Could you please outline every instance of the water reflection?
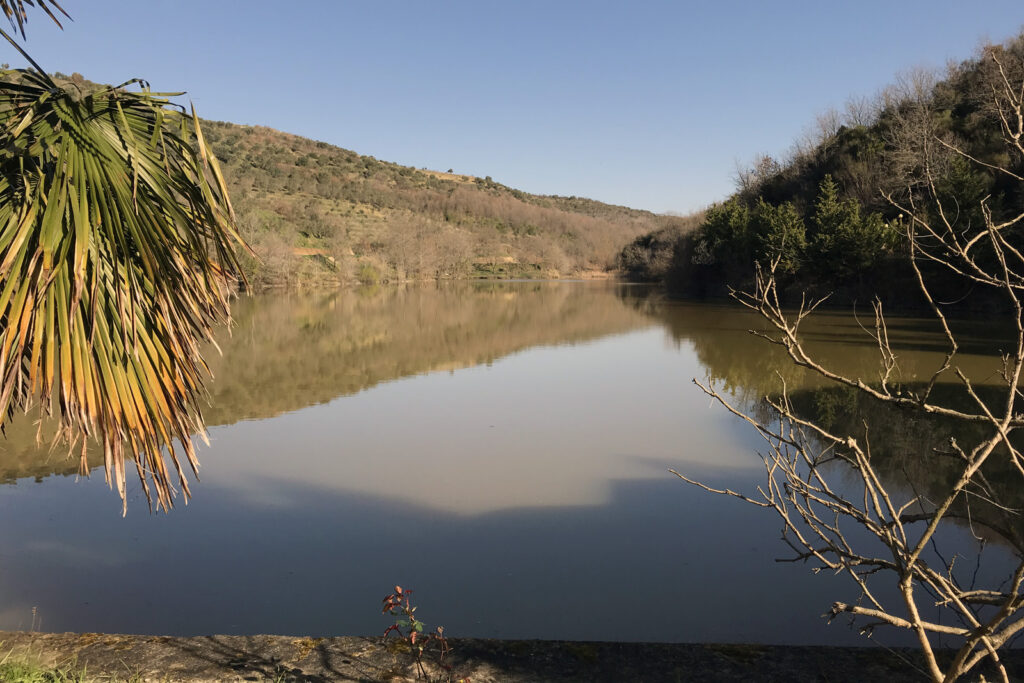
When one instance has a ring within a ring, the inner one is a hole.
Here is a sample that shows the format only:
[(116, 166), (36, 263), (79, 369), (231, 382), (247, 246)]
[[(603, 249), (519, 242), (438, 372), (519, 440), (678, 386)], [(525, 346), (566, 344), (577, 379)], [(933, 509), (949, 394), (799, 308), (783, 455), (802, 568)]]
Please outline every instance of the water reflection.
[(592, 288), (583, 283), (491, 283), (442, 282), (411, 286), (362, 288), (321, 294), (275, 294), (243, 298), (233, 306), (234, 325), (230, 336), (225, 332), (217, 336), (224, 355), (211, 355), (211, 366), (216, 378), (211, 385), (211, 407), (203, 412), (209, 424), (230, 424), (239, 420), (270, 417), (352, 394), (390, 380), (441, 370), (453, 370), (483, 364), (530, 347), (578, 343), (655, 324), (622, 304), (614, 287)]
[[(951, 438), (968, 451), (987, 437), (989, 430), (980, 425), (960, 423), (884, 404), (852, 388), (837, 386), (813, 372), (796, 367), (783, 349), (753, 337), (748, 330), (770, 332), (756, 313), (734, 308), (660, 304), (650, 310), (665, 321), (668, 332), (677, 343), (691, 345), (704, 370), (704, 378), (733, 395), (741, 405), (763, 421), (772, 422), (778, 417), (762, 400), (766, 395), (776, 397), (785, 386), (796, 413), (841, 436), (852, 436), (864, 442), (867, 423), (873, 459), (885, 481), (906, 500), (919, 493), (929, 500), (948, 490), (958, 473), (957, 463), (948, 446)], [(944, 374), (931, 393), (934, 403), (970, 413), (979, 409), (953, 371), (959, 369), (970, 379), (979, 397), (995, 413), (1002, 411), (1007, 389), (1000, 373), (1002, 348), (1012, 347), (1014, 332), (993, 323), (953, 323), (960, 348), (952, 369)], [(873, 324), (873, 319), (858, 319), (851, 314), (825, 311), (807, 319), (802, 328), (806, 347), (815, 359), (840, 374), (877, 386), (882, 370), (878, 348), (864, 327)], [(984, 529), (972, 529), (1008, 544), (1024, 555), (1024, 522), (1015, 511), (1024, 509), (1024, 492), (1009, 484), (1019, 480), (1004, 449), (999, 448), (984, 470), (999, 503), (974, 496), (969, 510), (961, 499), (954, 517), (979, 523)], [(890, 319), (889, 336), (899, 365), (888, 381), (895, 390), (920, 394), (934, 371), (942, 365), (948, 350), (943, 333), (933, 319)], [(1019, 448), (1024, 447), (1024, 436), (1018, 431), (1011, 437)]]
[[(150, 517), (138, 492), (121, 520), (118, 500), (100, 482), (53, 476), (34, 486), (30, 477), (74, 473), (78, 464), (34, 449), (34, 425), (16, 422), (0, 459), (0, 476), (18, 485), (0, 487), (0, 576), (0, 629), (27, 626), (36, 605), (47, 630), (98, 630), (161, 633), (378, 633), (379, 599), (395, 581), (415, 587), (425, 616), (461, 636), (816, 643), (862, 642), (854, 635), (818, 620), (842, 584), (772, 560), (779, 554), (777, 523), (769, 516), (692, 490), (665, 473), (668, 466), (736, 488), (753, 488), (761, 477), (757, 438), (691, 386), (691, 377), (712, 377), (748, 398), (776, 390), (772, 372), (791, 373), (790, 365), (745, 332), (757, 319), (733, 308), (676, 304), (660, 300), (645, 289), (593, 283), (457, 283), (324, 294), (283, 294), (238, 301), (233, 332), (221, 336), (207, 417), (213, 446), (201, 450), (202, 480), (189, 507)], [(871, 347), (847, 337), (857, 324), (837, 315), (811, 331), (817, 348), (842, 368), (868, 376), (875, 371)], [(913, 338), (933, 346), (937, 339), (913, 321), (898, 322), (905, 382), (942, 351), (911, 349)], [(973, 348), (966, 360), (980, 376), (998, 360)], [(816, 391), (815, 379), (786, 374), (796, 391)], [(568, 589), (591, 597), (568, 607), (563, 602)], [(490, 606), (482, 612), (477, 599), (486, 592)]]
[[(274, 293), (238, 299), (232, 307), (233, 324), (218, 331), (216, 343), (222, 353), (210, 346), (205, 354), (215, 378), (209, 385), (209, 405), (202, 410), (208, 426), (229, 425), (243, 420), (266, 419), (362, 391), (381, 383), (413, 375), (493, 363), (497, 359), (531, 347), (575, 344), (652, 325), (656, 322), (622, 304), (621, 296), (630, 296), (631, 286), (591, 286), (551, 282), (497, 283), (446, 282), (403, 287), (371, 287), (323, 293)], [(68, 458), (65, 449), (40, 449), (37, 441), (49, 442), (50, 425), (19, 416), (7, 429), (7, 437), (0, 452), (0, 483), (27, 477), (38, 479), (54, 474), (72, 475), (78, 472), (78, 457)], [(102, 453), (93, 447), (87, 458), (92, 469), (102, 466)]]
[[(819, 375), (795, 366), (784, 350), (750, 334), (750, 330), (771, 333), (757, 313), (740, 307), (665, 302), (655, 297), (633, 297), (634, 305), (659, 320), (674, 341), (692, 347), (704, 369), (703, 376), (737, 397), (754, 400), (780, 391), (784, 384), (791, 390), (809, 389), (830, 384)], [(874, 318), (827, 310), (815, 313), (801, 324), (801, 336), (809, 353), (827, 367), (841, 374), (875, 384), (882, 373), (877, 345), (868, 333), (874, 324)], [(888, 335), (899, 365), (889, 382), (894, 385), (909, 385), (927, 380), (942, 363), (948, 347), (940, 327), (931, 319), (889, 318)], [(1013, 342), (995, 323), (972, 322), (953, 325), (960, 347), (956, 365), (977, 385), (999, 384), (1001, 364), (998, 357), (1001, 347)]]
[[(956, 422), (883, 404), (852, 388), (832, 386), (792, 393), (791, 398), (796, 414), (813, 420), (831, 433), (870, 439), (872, 463), (899, 504), (919, 494), (925, 501), (939, 501), (950, 491), (962, 472), (962, 462), (950, 446), (951, 440), (968, 452), (991, 435), (991, 428), (981, 424)], [(1024, 520), (1019, 512), (1024, 509), (1024, 493), (1019, 486), (1019, 474), (1005, 446), (1000, 445), (982, 469), (979, 479), (985, 487), (968, 487), (968, 495), (957, 498), (947, 518), (969, 529), (972, 534), (999, 543), (1024, 558)], [(939, 383), (932, 390), (933, 401), (938, 404), (965, 411), (977, 411), (977, 405), (961, 385)], [(993, 411), (1006, 397), (1006, 390), (991, 386), (979, 386), (974, 391)], [(1024, 438), (1018, 430), (1009, 437), (1017, 449), (1024, 447)], [(757, 412), (764, 418), (774, 417), (763, 404)], [(906, 387), (912, 391), (923, 391), (924, 384)], [(865, 424), (871, 428), (865, 438)]]

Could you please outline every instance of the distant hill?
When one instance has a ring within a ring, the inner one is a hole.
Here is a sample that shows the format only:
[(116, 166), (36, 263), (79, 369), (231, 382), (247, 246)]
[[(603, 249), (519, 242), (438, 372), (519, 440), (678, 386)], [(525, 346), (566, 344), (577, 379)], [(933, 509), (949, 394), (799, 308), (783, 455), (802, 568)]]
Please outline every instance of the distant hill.
[(582, 198), (532, 195), (484, 178), (403, 166), (269, 128), (204, 121), (204, 132), (223, 165), (243, 233), (262, 259), (248, 268), (257, 286), (310, 283), (318, 280), (363, 281), (478, 277), (561, 277), (614, 268), (617, 253), (636, 236), (665, 227), (673, 218)]
[[(533, 195), (502, 185), (488, 177), (480, 178), (448, 171), (418, 169), (365, 156), (343, 148), (264, 127), (203, 120), (203, 132), (222, 165), (242, 233), (260, 258), (247, 261), (245, 271), (254, 289), (361, 281), (368, 282), (428, 279), (561, 277), (602, 273), (615, 269), (617, 253), (637, 236), (673, 225), (675, 218), (578, 197)], [(60, 85), (85, 93), (103, 87), (77, 74), (55, 73), (54, 78)]]

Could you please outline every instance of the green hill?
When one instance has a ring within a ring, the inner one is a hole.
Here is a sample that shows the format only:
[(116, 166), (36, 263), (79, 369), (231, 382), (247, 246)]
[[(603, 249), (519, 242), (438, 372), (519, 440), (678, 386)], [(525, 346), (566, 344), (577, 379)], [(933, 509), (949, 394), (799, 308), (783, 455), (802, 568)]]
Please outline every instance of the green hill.
[[(1011, 84), (1024, 82), (1024, 33), (1001, 45), (984, 47), (977, 57), (952, 65), (941, 75), (919, 71), (904, 75), (872, 101), (853, 101), (844, 114), (833, 112), (819, 118), (817, 131), (794, 145), (786, 160), (763, 157), (738, 175), (736, 192), (727, 200), (689, 219), (690, 230), (657, 230), (636, 239), (619, 254), (619, 265), (634, 276), (666, 281), (677, 294), (721, 296), (731, 287), (748, 288), (756, 266), (781, 255), (779, 284), (788, 295), (836, 293), (832, 301), (867, 300), (877, 294), (899, 305), (916, 306), (917, 285), (906, 259), (905, 211), (899, 207), (913, 206), (918, 216), (938, 223), (948, 221), (954, 234), (974, 233), (985, 225), (983, 200), (996, 223), (1018, 216), (1024, 203), (1024, 153), (1003, 130), (999, 113), (1008, 109), (1003, 86), (1001, 68)], [(941, 299), (960, 300), (968, 293), (947, 276), (948, 292), (937, 291)], [(970, 305), (983, 308), (992, 302), (974, 300)]]
[(621, 247), (640, 234), (662, 227), (673, 218), (581, 198), (530, 195), (485, 178), (407, 167), (276, 130), (218, 122), (204, 122), (204, 132), (223, 165), (243, 233), (261, 258), (249, 268), (256, 286), (309, 283), (317, 280), (362, 281), (477, 277), (562, 277), (612, 269)]

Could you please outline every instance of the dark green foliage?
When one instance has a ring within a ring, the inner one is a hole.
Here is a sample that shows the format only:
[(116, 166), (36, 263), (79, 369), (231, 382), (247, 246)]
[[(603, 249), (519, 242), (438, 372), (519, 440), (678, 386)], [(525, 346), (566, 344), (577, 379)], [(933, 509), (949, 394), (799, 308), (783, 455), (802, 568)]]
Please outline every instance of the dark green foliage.
[(786, 202), (776, 206), (759, 199), (751, 223), (751, 233), (755, 249), (755, 261), (764, 268), (773, 262), (777, 264), (777, 272), (783, 275), (791, 275), (801, 267), (806, 246), (805, 228), (803, 220), (792, 203)]
[(775, 259), (779, 259), (779, 273), (792, 274), (799, 269), (807, 245), (803, 220), (792, 203), (788, 202), (775, 206), (759, 198), (752, 209), (736, 198), (710, 208), (698, 234), (700, 243), (698, 260), (707, 265), (715, 265), (725, 273), (737, 273), (756, 264), (765, 266)]
[(862, 217), (860, 202), (853, 198), (840, 196), (839, 188), (830, 175), (826, 175), (820, 186), (810, 219), (812, 230), (809, 248), (810, 265), (820, 279), (827, 281), (845, 281), (878, 265), (897, 246), (900, 234), (876, 213)]
[[(764, 156), (738, 175), (739, 188), (731, 198), (709, 210), (698, 232), (677, 238), (674, 263), (662, 278), (682, 294), (706, 293), (714, 295), (750, 286), (756, 266), (779, 254), (782, 294), (795, 297), (807, 289), (816, 294), (837, 293), (836, 300), (870, 298), (879, 293), (899, 300), (905, 285), (916, 280), (903, 254), (905, 239), (897, 203), (916, 206), (917, 214), (961, 234), (976, 231), (984, 225), (983, 200), (997, 223), (1018, 214), (1024, 204), (1024, 185), (1014, 177), (1024, 175), (1024, 157), (1006, 143), (992, 97), (1000, 97), (1000, 67), (991, 58), (979, 57), (949, 68), (944, 80), (936, 81), (917, 73), (882, 94), (872, 107), (865, 106), (844, 125), (825, 127), (814, 144), (800, 143), (783, 164)], [(1024, 34), (1002, 45), (985, 48), (998, 55), (1012, 82), (1020, 82), (1024, 69)], [(950, 299), (961, 298), (966, 292), (948, 291)], [(971, 306), (984, 309), (989, 304), (976, 300)], [(995, 172), (993, 166), (1003, 167), (1010, 173)], [(627, 248), (635, 252), (642, 239)]]
[[(820, 185), (818, 194), (802, 213), (797, 202), (789, 201), (773, 204), (758, 196), (749, 206), (739, 195), (709, 209), (691, 241), (695, 244), (690, 258), (675, 258), (673, 266), (678, 272), (666, 274), (666, 279), (673, 278), (682, 294), (723, 293), (725, 285), (743, 286), (751, 280), (757, 267), (765, 268), (776, 261), (776, 273), (784, 279), (783, 285), (792, 290), (812, 288), (818, 286), (858, 288), (862, 275), (885, 267), (899, 244), (900, 234), (877, 213), (863, 214), (860, 201), (848, 196), (844, 197), (830, 175), (826, 175)], [(681, 239), (675, 249), (677, 256), (690, 249)]]
[[(81, 473), (87, 474), (86, 448), (90, 440), (102, 447), (107, 483), (117, 487), (126, 511), (126, 466), (133, 462), (146, 498), (168, 511), (177, 485), (187, 498), (190, 492), (183, 466), (198, 467), (192, 436), (205, 433), (198, 405), (209, 370), (200, 345), (212, 339), (212, 328), (228, 319), (228, 295), (240, 265), (234, 249), (241, 244), (222, 169), (204, 137), (198, 116), (171, 102), (178, 93), (154, 93), (138, 78), (113, 88), (86, 83), (79, 74), (55, 82), (4, 30), (0, 34), (35, 68), (0, 71), (0, 292), (0, 410), (4, 423), (16, 413), (37, 410), (39, 419), (55, 418), (59, 427), (52, 443), (75, 449), (81, 436)], [(53, 0), (0, 0), (0, 10), (24, 36), (25, 7), (38, 7), (57, 23), (53, 10), (64, 12)]]
[[(983, 219), (980, 202), (994, 190), (992, 176), (979, 170), (963, 157), (955, 156), (950, 159), (949, 168), (939, 183), (938, 190), (940, 201), (949, 220), (957, 229), (965, 231), (976, 229), (983, 225)], [(995, 205), (1001, 204), (1002, 197), (995, 197)]]
[(732, 199), (722, 204), (716, 205), (707, 211), (704, 223), (700, 229), (701, 240), (705, 254), (705, 263), (720, 264), (724, 267), (750, 265), (754, 260), (754, 251), (753, 242), (750, 232), (750, 211), (739, 199)]

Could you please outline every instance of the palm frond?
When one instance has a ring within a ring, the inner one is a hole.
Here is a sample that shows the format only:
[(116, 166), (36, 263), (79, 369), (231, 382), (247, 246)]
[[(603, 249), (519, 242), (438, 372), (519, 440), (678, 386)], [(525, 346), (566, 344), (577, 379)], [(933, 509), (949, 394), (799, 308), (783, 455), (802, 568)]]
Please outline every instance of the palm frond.
[(103, 445), (107, 480), (125, 500), (125, 460), (133, 460), (147, 498), (165, 510), (171, 508), (175, 477), (187, 499), (189, 490), (180, 455), (194, 472), (198, 466), (191, 437), (205, 432), (197, 404), (207, 370), (198, 346), (210, 336), (211, 326), (228, 315), (228, 281), (240, 271), (232, 246), (243, 243), (234, 226), (233, 212), (217, 162), (204, 141), (197, 116), (170, 104), (169, 94), (150, 93), (143, 82), (138, 92), (116, 87), (89, 94), (58, 88), (45, 74), (22, 70), (0, 72), (0, 187), (0, 418), (34, 407), (58, 417), (63, 441), (94, 438)]
[(67, 18), (71, 16), (54, 0), (0, 0), (0, 9), (15, 29), (21, 33), (22, 37), (25, 37), (25, 27), (28, 17), (26, 7), (37, 7), (45, 13), (59, 27), (63, 28), (56, 13), (60, 14)]

